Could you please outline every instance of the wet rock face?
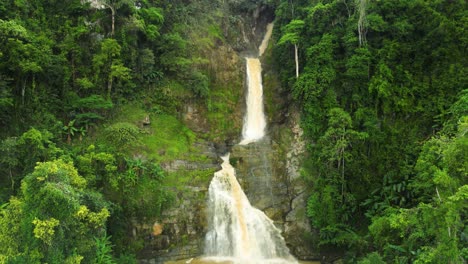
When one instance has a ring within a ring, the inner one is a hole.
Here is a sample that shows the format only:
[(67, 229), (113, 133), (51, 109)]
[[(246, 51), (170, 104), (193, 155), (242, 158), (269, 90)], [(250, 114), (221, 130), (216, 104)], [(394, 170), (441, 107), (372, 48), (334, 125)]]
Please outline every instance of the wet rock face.
[[(315, 259), (319, 257), (314, 247), (316, 236), (310, 229), (310, 225), (306, 213), (306, 206), (309, 192), (299, 173), (301, 161), (305, 150), (305, 143), (301, 137), (302, 131), (299, 126), (299, 116), (289, 109), (290, 114), (287, 123), (271, 126), (268, 135), (260, 141), (246, 145), (208, 143), (196, 145), (202, 151), (203, 155), (209, 158), (209, 162), (198, 162), (178, 160), (166, 163), (163, 168), (169, 172), (201, 170), (211, 168), (212, 172), (219, 169), (221, 162), (218, 156), (230, 148), (230, 162), (235, 167), (238, 180), (252, 205), (262, 210), (274, 221), (276, 226), (280, 229), (292, 254), (299, 259)], [(202, 255), (204, 250), (204, 241), (207, 230), (206, 205), (208, 187), (213, 174), (207, 176), (205, 182), (188, 181), (181, 186), (174, 187), (174, 192), (177, 196), (175, 205), (164, 213), (160, 219), (136, 219), (132, 232), (134, 237), (142, 239), (145, 247), (139, 254), (140, 263), (162, 263), (169, 260), (186, 259)]]
[(230, 9), (238, 14), (229, 14), (235, 17), (239, 22), (224, 28), (224, 34), (234, 50), (244, 55), (249, 55), (256, 54), (258, 47), (261, 43), (265, 28), (267, 24), (274, 20), (274, 10), (271, 6), (260, 4), (258, 4), (254, 7), (252, 6), (248, 8), (242, 7), (245, 1), (237, 1), (240, 3), (230, 3)]
[(305, 154), (305, 143), (302, 139), (302, 131), (299, 125), (299, 115), (293, 110), (288, 110), (290, 114), (286, 123), (271, 127), (269, 135), (260, 141), (243, 146), (238, 144), (231, 149), (231, 164), (235, 167), (238, 180), (252, 205), (265, 212), (283, 232), (283, 236), (292, 254), (299, 259), (308, 260), (319, 258), (318, 250), (314, 247), (317, 236), (310, 227), (309, 221), (306, 215), (306, 209), (308, 196), (307, 185), (300, 176), (300, 166), (301, 160)]
[(317, 247), (318, 235), (310, 226), (309, 220), (306, 214), (307, 208), (307, 201), (310, 193), (306, 182), (300, 177), (300, 171), (302, 160), (306, 154), (305, 142), (302, 137), (303, 131), (299, 125), (300, 117), (297, 111), (291, 111), (288, 121), (289, 121), (288, 129), (289, 133), (285, 136), (279, 136), (283, 139), (283, 143), (286, 147), (285, 156), (286, 164), (285, 169), (288, 176), (290, 205), (289, 210), (285, 216), (284, 233), (285, 238), (291, 246), (291, 249), (294, 255), (301, 259), (307, 260), (320, 258), (319, 251)]
[(267, 137), (260, 141), (246, 145), (237, 145), (232, 148), (231, 153), (231, 164), (235, 167), (238, 180), (252, 205), (257, 208), (263, 211), (276, 222), (283, 222), (284, 214), (288, 207), (288, 186), (285, 177), (285, 165), (284, 161), (279, 154), (280, 150), (276, 144)]
[(161, 217), (154, 219), (145, 218), (141, 219), (133, 219), (130, 232), (130, 240), (141, 242), (142, 249), (138, 255), (139, 263), (163, 263), (170, 260), (186, 259), (202, 255), (203, 253), (204, 237), (206, 233), (206, 198), (210, 179), (215, 171), (220, 169), (220, 164), (218, 160), (217, 149), (214, 143), (205, 142), (203, 143), (197, 143), (194, 145), (204, 158), (199, 161), (189, 160), (175, 160), (161, 164), (165, 171), (168, 173), (171, 180), (164, 185), (170, 188), (175, 198), (173, 206), (162, 213)]

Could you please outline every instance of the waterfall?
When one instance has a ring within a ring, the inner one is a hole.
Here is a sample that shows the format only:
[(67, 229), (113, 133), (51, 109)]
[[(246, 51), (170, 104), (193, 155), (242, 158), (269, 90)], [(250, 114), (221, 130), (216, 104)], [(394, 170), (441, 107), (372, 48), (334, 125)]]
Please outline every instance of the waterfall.
[[(261, 75), (262, 71), (261, 63), (258, 57), (253, 58), (249, 56), (246, 60), (248, 90), (246, 102), (246, 113), (244, 118), (244, 122), (242, 134), (243, 138), (239, 144), (244, 145), (254, 142), (262, 138), (265, 134), (266, 123), (263, 106), (263, 88)], [(271, 22), (267, 27), (266, 33), (259, 48), (259, 57), (263, 55), (268, 45), (269, 40), (272, 33), (273, 25)]]
[[(229, 154), (223, 158), (222, 169), (215, 173), (209, 187), (208, 212), (208, 231), (205, 240), (205, 254), (207, 258), (239, 264), (283, 264), (298, 263), (290, 253), (280, 231), (268, 217), (261, 211), (252, 207), (236, 178), (235, 171), (229, 162)], [(248, 89), (246, 114), (244, 119), (243, 138), (240, 144), (244, 145), (261, 139), (265, 134), (266, 123), (263, 109), (261, 71), (261, 64), (258, 58), (246, 58), (247, 68)], [(267, 33), (259, 49), (260, 55), (264, 52), (268, 43), (268, 39), (271, 35), (272, 23), (267, 28)]]
[(266, 122), (263, 107), (263, 91), (261, 73), (261, 64), (259, 58), (246, 58), (247, 70), (248, 90), (246, 108), (246, 113), (244, 118), (243, 133), (243, 138), (240, 144), (243, 145), (262, 139), (265, 134)]
[(267, 217), (263, 212), (251, 206), (236, 178), (234, 168), (230, 165), (228, 156), (223, 157), (222, 170), (216, 172), (210, 184), (209, 191), (209, 225), (210, 229), (206, 236), (205, 253), (210, 258), (220, 259), (236, 263), (256, 264), (273, 263), (283, 264), (296, 263), (295, 259), (291, 256), (279, 229), (275, 227), (272, 220)]
[(268, 46), (269, 39), (271, 38), (273, 27), (273, 23), (269, 23), (267, 26), (266, 31), (266, 33), (259, 48), (259, 57), (261, 57), (267, 48)]

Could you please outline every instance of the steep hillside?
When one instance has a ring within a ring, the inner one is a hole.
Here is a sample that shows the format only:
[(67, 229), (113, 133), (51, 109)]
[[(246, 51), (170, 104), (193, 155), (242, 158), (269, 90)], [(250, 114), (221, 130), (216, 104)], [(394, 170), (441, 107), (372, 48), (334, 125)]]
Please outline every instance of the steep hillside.
[[(329, 263), (465, 263), (468, 257), (467, 204), (468, 155), (467, 2), (462, 0), (307, 0), (184, 0), (164, 1), (136, 0), (2, 0), (0, 6), (0, 263), (154, 263), (202, 256), (207, 228), (207, 192), (214, 172), (220, 169), (220, 155), (231, 151), (231, 163), (237, 172), (237, 179), (252, 204), (274, 220), (292, 254), (301, 259), (314, 259)], [(265, 136), (254, 144), (240, 145), (247, 87), (245, 57), (255, 56), (269, 22), (274, 22), (273, 35), (262, 58), (263, 100), (267, 126)]]

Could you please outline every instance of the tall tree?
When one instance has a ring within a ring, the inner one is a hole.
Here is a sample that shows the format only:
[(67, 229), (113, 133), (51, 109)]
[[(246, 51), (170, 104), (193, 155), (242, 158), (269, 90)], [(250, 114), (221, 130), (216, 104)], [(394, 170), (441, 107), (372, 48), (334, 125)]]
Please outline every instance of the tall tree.
[(117, 10), (123, 6), (126, 5), (133, 7), (135, 3), (134, 0), (99, 0), (98, 2), (105, 6), (106, 8), (110, 9), (111, 13), (111, 37), (114, 37), (115, 29), (115, 18), (117, 15)]
[(111, 97), (111, 93), (113, 85), (113, 80), (116, 79), (128, 80), (131, 76), (130, 75), (130, 69), (124, 66), (120, 58), (121, 52), (121, 47), (115, 39), (109, 39), (111, 38), (103, 40), (101, 44), (101, 48), (100, 52), (93, 57), (93, 64), (95, 71), (95, 79), (99, 80), (102, 73), (107, 79), (107, 90), (106, 95), (109, 101)]
[(278, 42), (278, 45), (281, 45), (287, 43), (294, 45), (294, 54), (296, 70), (296, 78), (300, 77), (299, 76), (299, 63), (298, 48), (300, 40), (301, 32), (303, 29), (305, 24), (303, 20), (293, 19), (289, 24), (284, 27), (284, 32), (282, 36)]

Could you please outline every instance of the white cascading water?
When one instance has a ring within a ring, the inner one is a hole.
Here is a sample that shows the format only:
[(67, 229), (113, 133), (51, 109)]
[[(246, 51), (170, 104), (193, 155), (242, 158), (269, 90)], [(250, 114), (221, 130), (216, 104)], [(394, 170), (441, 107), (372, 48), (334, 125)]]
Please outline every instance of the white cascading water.
[(222, 170), (215, 173), (209, 188), (209, 225), (210, 229), (206, 236), (205, 253), (209, 257), (234, 263), (257, 264), (276, 263), (281, 264), (297, 263), (295, 259), (291, 256), (279, 229), (275, 227), (273, 221), (266, 216), (263, 212), (251, 206), (249, 201), (243, 191), (236, 178), (234, 169), (229, 162), (229, 156), (223, 157)]
[[(239, 145), (245, 145), (254, 142), (264, 137), (265, 133), (266, 123), (263, 106), (263, 89), (261, 73), (262, 71), (261, 63), (258, 57), (246, 57), (246, 63), (248, 87), (248, 92), (246, 102), (246, 113), (244, 118), (244, 122), (242, 134), (243, 138)], [(271, 22), (267, 27), (266, 33), (259, 48), (259, 57), (263, 55), (268, 45), (269, 40), (272, 33), (273, 25)]]
[[(222, 169), (215, 173), (209, 187), (208, 214), (208, 225), (209, 229), (205, 241), (205, 255), (210, 259), (238, 264), (286, 264), (297, 263), (294, 257), (290, 254), (280, 231), (268, 217), (261, 211), (252, 207), (236, 178), (234, 169), (229, 162), (229, 154), (223, 158)], [(242, 144), (246, 144), (261, 139), (264, 135), (266, 123), (263, 113), (261, 74), (261, 66), (258, 58), (247, 58), (247, 63), (249, 83), (247, 101), (247, 111), (245, 119)], [(267, 34), (259, 50), (261, 55), (265, 49), (271, 34), (272, 24), (267, 26)]]
[(266, 122), (263, 109), (263, 91), (261, 75), (261, 64), (258, 58), (246, 58), (247, 70), (248, 89), (246, 109), (246, 113), (244, 118), (243, 133), (242, 131), (243, 139), (239, 144), (244, 145), (261, 139), (265, 134)]

